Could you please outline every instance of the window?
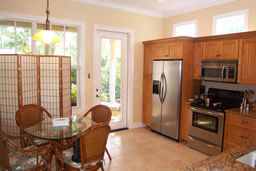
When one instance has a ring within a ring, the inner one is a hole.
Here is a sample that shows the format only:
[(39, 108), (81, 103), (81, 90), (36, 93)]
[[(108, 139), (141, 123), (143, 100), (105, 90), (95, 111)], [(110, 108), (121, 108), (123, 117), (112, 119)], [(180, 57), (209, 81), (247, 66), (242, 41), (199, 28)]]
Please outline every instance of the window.
[[(32, 41), (32, 35), (34, 35), (31, 30), (39, 31), (45, 29), (45, 24), (34, 22), (21, 21), (11, 20), (0, 20), (0, 54), (10, 54), (14, 53), (23, 54), (32, 54), (43, 55), (47, 53), (51, 55), (60, 55), (71, 56), (71, 71), (72, 93), (71, 91), (72, 99), (72, 107), (78, 107), (79, 103), (79, 94), (78, 96), (79, 90), (79, 76), (80, 74), (78, 56), (78, 38), (79, 28), (78, 26), (56, 25), (51, 25), (51, 29), (57, 33), (62, 41), (61, 43), (46, 45), (40, 42)], [(31, 47), (35, 47), (34, 49)]]
[(223, 14), (219, 15), (213, 17), (213, 35), (217, 35), (224, 34), (232, 33), (243, 32), (248, 31), (248, 18), (249, 10), (247, 9), (245, 10), (244, 10), (228, 13)]
[(174, 24), (173, 27), (173, 35), (174, 37), (181, 36), (185, 36), (196, 37), (197, 35), (197, 21), (195, 20), (190, 20), (192, 21), (188, 21)]

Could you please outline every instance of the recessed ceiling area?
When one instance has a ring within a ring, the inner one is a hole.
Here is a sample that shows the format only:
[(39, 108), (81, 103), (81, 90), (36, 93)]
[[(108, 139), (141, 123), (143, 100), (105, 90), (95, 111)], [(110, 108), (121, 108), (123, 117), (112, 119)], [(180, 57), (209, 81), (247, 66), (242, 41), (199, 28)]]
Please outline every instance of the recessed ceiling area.
[(116, 9), (132, 12), (156, 17), (164, 18), (168, 17), (182, 14), (193, 11), (218, 5), (234, 1), (235, 0), (71, 0), (74, 1), (84, 3)]

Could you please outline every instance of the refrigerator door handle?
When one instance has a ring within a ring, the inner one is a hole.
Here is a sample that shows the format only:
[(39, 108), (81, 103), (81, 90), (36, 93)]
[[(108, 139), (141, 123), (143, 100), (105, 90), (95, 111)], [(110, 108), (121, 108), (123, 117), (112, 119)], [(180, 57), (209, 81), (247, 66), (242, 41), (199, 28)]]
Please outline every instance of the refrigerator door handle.
[(167, 83), (165, 74), (163, 72), (163, 82), (164, 80), (163, 89), (163, 95), (162, 100), (164, 103), (167, 93)]
[(160, 98), (160, 101), (163, 105), (164, 101), (163, 99), (164, 87), (164, 73), (162, 73), (161, 76), (160, 80), (161, 84), (160, 88), (161, 87), (159, 98)]
[(162, 103), (162, 73), (160, 78), (158, 87), (159, 97), (160, 102)]

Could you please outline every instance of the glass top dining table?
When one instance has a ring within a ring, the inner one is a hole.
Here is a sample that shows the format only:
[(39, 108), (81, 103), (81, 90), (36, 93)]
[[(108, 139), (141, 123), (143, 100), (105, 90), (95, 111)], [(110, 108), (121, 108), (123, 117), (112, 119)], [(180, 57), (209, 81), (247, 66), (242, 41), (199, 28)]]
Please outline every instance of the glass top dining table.
[(53, 121), (52, 123), (53, 118), (47, 118), (45, 119), (41, 122), (31, 127), (27, 128), (24, 129), (25, 132), (30, 135), (37, 138), (51, 140), (58, 140), (67, 138), (71, 138), (77, 135), (85, 129), (97, 124), (97, 123), (92, 120), (88, 117), (78, 116), (80, 115), (72, 115), (69, 120), (69, 125), (67, 126), (53, 126)]

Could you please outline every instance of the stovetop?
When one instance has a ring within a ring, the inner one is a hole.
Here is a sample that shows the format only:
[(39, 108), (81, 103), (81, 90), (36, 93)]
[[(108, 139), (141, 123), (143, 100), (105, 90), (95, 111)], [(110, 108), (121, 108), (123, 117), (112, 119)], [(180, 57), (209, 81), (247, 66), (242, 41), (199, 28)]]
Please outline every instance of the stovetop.
[(229, 109), (239, 107), (239, 106), (230, 105), (226, 105), (225, 103), (225, 105), (221, 104), (216, 106), (213, 106), (213, 104), (211, 104), (208, 106), (204, 104), (206, 103), (202, 102), (198, 102), (196, 103), (192, 103), (191, 106), (204, 109), (211, 110), (219, 112), (223, 112), (227, 109)]
[(209, 88), (207, 96), (208, 97), (212, 100), (209, 106), (205, 105), (205, 103), (204, 101), (195, 103), (192, 103), (191, 106), (205, 109), (210, 110), (221, 112), (224, 112), (224, 110), (234, 108), (240, 107), (240, 105), (242, 102), (244, 92), (228, 90), (218, 89), (213, 88)]

